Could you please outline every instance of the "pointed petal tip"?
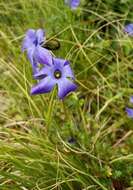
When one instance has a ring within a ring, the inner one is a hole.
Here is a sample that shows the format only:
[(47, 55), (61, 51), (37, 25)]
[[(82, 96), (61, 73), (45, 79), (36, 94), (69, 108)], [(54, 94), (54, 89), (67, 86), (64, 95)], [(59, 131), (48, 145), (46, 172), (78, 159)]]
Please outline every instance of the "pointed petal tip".
[(36, 36), (38, 43), (39, 44), (40, 44), (45, 41), (45, 31), (44, 30), (40, 28), (41, 29), (36, 30)]
[(30, 36), (28, 37), (35, 35), (35, 29), (31, 29), (33, 28), (29, 29), (26, 31), (26, 35)]
[(76, 91), (77, 87), (77, 85), (69, 80), (67, 78), (68, 85), (67, 83), (63, 85), (65, 86), (63, 87), (62, 85), (62, 88), (59, 84), (58, 95), (59, 99), (63, 100), (65, 97), (66, 96), (71, 93), (75, 91)]
[(65, 60), (64, 65), (65, 66), (70, 64), (71, 63), (67, 60)]
[(34, 87), (32, 87), (30, 91), (30, 95), (35, 95)]

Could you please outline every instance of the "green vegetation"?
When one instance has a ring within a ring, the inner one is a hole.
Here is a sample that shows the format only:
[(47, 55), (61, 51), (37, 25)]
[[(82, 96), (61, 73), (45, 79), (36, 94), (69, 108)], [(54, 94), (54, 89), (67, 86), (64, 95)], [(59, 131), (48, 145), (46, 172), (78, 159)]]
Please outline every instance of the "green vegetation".
[[(110, 190), (131, 190), (133, 186), (133, 119), (128, 118), (125, 110), (126, 106), (133, 107), (129, 103), (129, 98), (133, 93), (133, 39), (123, 32), (123, 28), (126, 23), (133, 22), (133, 5), (132, 0), (123, 0), (119, 1), (113, 0), (83, 0), (77, 10), (72, 11), (68, 6), (64, 5), (64, 0), (0, 0), (0, 74), (1, 78), (0, 83), (0, 190)], [(31, 66), (25, 55), (21, 53), (21, 44), (25, 33), (28, 28), (45, 28), (47, 35), (47, 39), (57, 39), (61, 44), (61, 49), (53, 51), (53, 55), (70, 60), (73, 69), (76, 77), (76, 81), (78, 85), (78, 90), (61, 101), (56, 96), (54, 92), (48, 94), (33, 96), (29, 94), (31, 86), (37, 82), (33, 80)], [(74, 143), (69, 143), (71, 137), (74, 139)]]

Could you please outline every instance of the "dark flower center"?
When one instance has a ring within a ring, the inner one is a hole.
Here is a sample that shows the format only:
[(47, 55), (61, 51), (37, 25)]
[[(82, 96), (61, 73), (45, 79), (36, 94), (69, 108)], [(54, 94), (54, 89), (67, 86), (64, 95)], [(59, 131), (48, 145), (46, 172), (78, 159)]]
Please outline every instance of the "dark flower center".
[(62, 75), (61, 71), (59, 70), (55, 70), (54, 75), (54, 76), (56, 79), (60, 79)]
[(38, 44), (38, 39), (36, 38), (33, 43), (34, 43), (35, 46), (39, 45)]

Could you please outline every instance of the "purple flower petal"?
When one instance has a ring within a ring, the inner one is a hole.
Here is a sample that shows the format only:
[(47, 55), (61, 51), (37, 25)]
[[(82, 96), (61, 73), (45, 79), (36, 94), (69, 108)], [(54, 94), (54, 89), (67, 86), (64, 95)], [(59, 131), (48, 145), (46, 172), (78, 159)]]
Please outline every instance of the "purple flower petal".
[(58, 69), (62, 69), (63, 68), (66, 61), (66, 60), (59, 58), (55, 58), (54, 56), (53, 61), (54, 67)]
[(71, 1), (70, 5), (72, 9), (76, 9), (79, 5), (80, 4), (80, 0), (71, 0)]
[(65, 60), (64, 65), (65, 66), (70, 64), (71, 63), (67, 60)]
[(65, 0), (65, 3), (68, 4), (69, 4), (69, 5), (72, 9), (76, 9), (79, 5), (80, 4), (80, 0)]
[(133, 109), (129, 108), (126, 108), (126, 111), (129, 117), (132, 118), (133, 118)]
[(63, 99), (68, 93), (76, 90), (77, 86), (72, 82), (68, 79), (66, 78), (62, 78), (64, 79), (61, 79), (57, 82), (58, 86), (58, 95), (60, 99)]
[(69, 77), (73, 79), (75, 78), (72, 70), (70, 66), (71, 65), (65, 65), (64, 68), (64, 75), (66, 78)]
[(130, 99), (130, 103), (133, 103), (133, 96), (131, 96)]
[(44, 30), (40, 29), (39, 28), (36, 32), (36, 36), (38, 44), (41, 44), (44, 40), (45, 42), (45, 34)]
[(35, 40), (36, 36), (36, 31), (34, 29), (30, 29), (26, 32), (26, 36), (30, 38), (32, 41)]
[(129, 24), (124, 27), (124, 31), (130, 35), (133, 36), (133, 24)]
[(34, 74), (34, 78), (37, 79), (43, 78), (47, 76), (50, 76), (51, 75), (50, 71), (51, 73), (50, 68), (49, 66), (46, 66), (41, 69), (41, 70)]
[(36, 49), (34, 56), (36, 61), (42, 64), (44, 64), (51, 65), (52, 63), (52, 56), (50, 52), (46, 49), (41, 47), (42, 46), (37, 46)]
[(27, 56), (29, 60), (31, 63), (33, 70), (33, 72), (34, 74), (38, 72), (39, 70), (38, 66), (37, 68), (37, 63), (34, 58), (34, 55), (35, 47), (33, 48), (29, 48), (27, 51)]
[(27, 52), (27, 56), (33, 67), (33, 61), (34, 63), (33, 59), (34, 59), (33, 55), (34, 57), (35, 47), (31, 47), (33, 48), (28, 48)]
[(22, 43), (22, 51), (26, 51), (25, 50), (32, 47), (33, 45), (34, 40), (35, 42), (36, 36), (35, 30), (31, 29), (29, 29), (26, 33), (25, 37)]
[(27, 49), (33, 46), (33, 43), (32, 42), (29, 38), (25, 37), (22, 43), (22, 52), (23, 52)]
[(33, 87), (32, 86), (31, 93), (32, 95), (46, 93), (50, 92), (53, 88), (55, 86), (56, 82), (49, 77), (45, 77), (45, 78), (41, 80), (38, 84)]

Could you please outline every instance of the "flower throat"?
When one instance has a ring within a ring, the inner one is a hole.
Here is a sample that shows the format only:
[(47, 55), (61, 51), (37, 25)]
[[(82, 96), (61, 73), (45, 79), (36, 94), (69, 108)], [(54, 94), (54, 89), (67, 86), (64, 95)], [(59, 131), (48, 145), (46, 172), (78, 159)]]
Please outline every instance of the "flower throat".
[(54, 72), (54, 76), (56, 79), (60, 79), (62, 75), (61, 71), (59, 70), (57, 70)]

